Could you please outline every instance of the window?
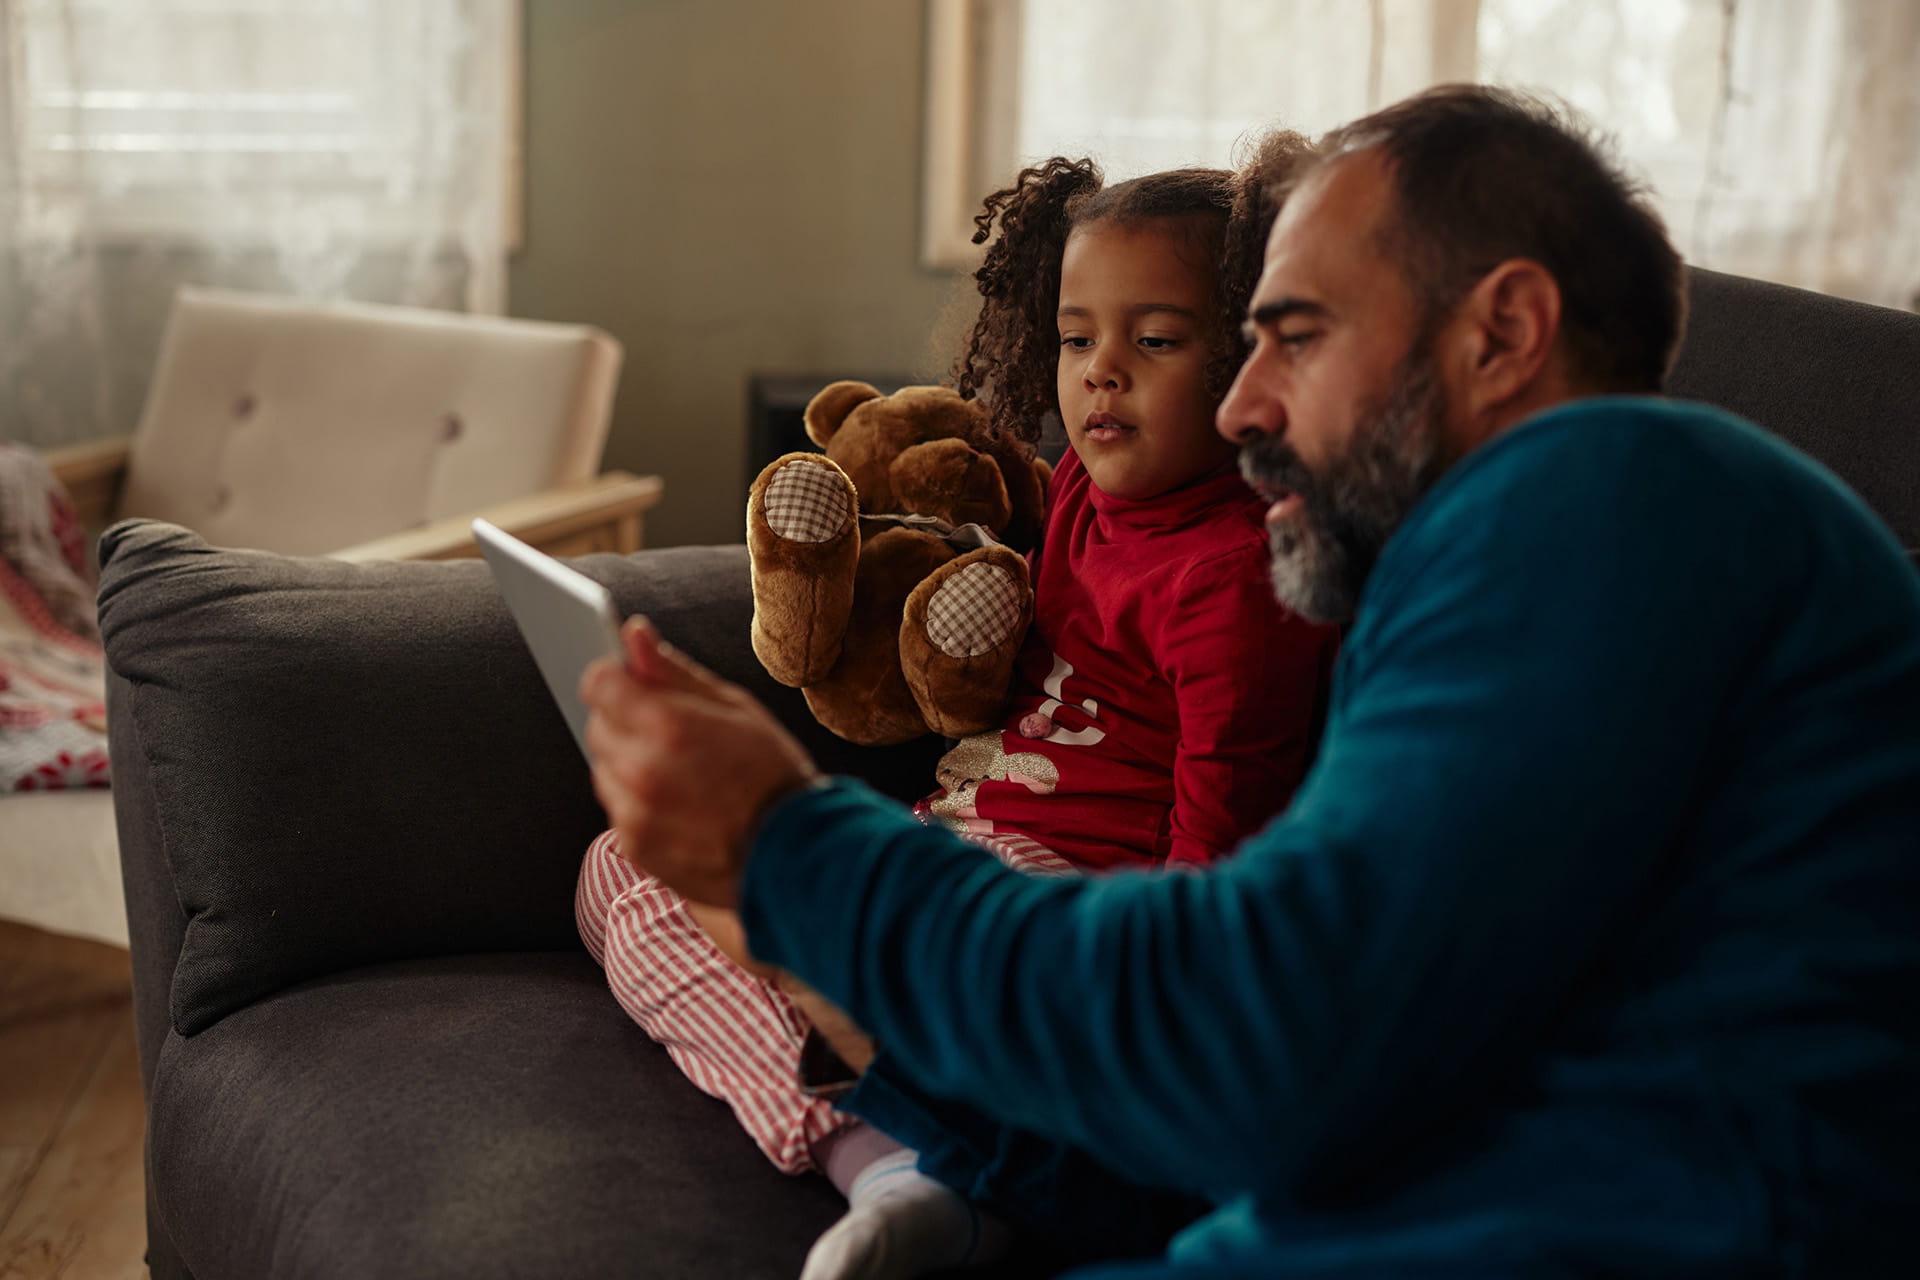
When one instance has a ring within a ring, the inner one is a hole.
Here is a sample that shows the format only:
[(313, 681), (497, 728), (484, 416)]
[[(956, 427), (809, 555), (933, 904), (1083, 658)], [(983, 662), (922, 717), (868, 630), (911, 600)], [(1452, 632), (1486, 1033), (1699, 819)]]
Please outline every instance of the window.
[[(372, 240), (414, 239), (424, 226), (454, 231), (490, 185), (499, 218), (518, 225), (518, 9), (500, 0), (392, 4), (377, 0), (13, 0), (7, 5), (15, 177), (23, 197), (19, 234), (66, 236), (65, 217), (83, 204), (88, 232), (108, 241), (205, 240), (231, 235), (265, 240), (325, 219)], [(469, 167), (477, 157), (494, 166), (491, 182), (474, 182)]]
[(506, 307), (506, 253), (517, 235), (520, 12), (516, 0), (0, 0), (0, 420), (19, 438), (49, 445), (122, 433), (136, 421), (168, 308), (178, 285), (200, 285), (494, 313)]
[(1005, 185), (1021, 166), (1053, 154), (1093, 154), (1114, 179), (1181, 164), (1231, 165), (1235, 141), (1249, 131), (1278, 124), (1315, 134), (1434, 83), (1469, 79), (1545, 90), (1566, 100), (1613, 137), (1631, 172), (1647, 181), (1682, 253), (1695, 263), (1899, 306), (1915, 305), (1920, 282), (1920, 6), (1843, 0), (1383, 0), (1337, 4), (1300, 0), (931, 0), (927, 164), (923, 257), (928, 265), (956, 267), (975, 261), (970, 220), (984, 194)]
[[(1474, 8), (1457, 0), (1377, 1), (1366, 5), (1275, 0), (931, 0), (927, 172), (923, 256), (928, 265), (956, 267), (975, 261), (971, 219), (985, 193), (1006, 185), (1020, 168), (1054, 154), (1093, 155), (1112, 181), (1181, 165), (1232, 166), (1236, 141), (1262, 126), (1281, 125), (1314, 134), (1435, 81), (1472, 77), (1472, 44), (1446, 38), (1448, 20)], [(1381, 23), (1395, 18), (1402, 37), (1391, 45), (1380, 37)]]

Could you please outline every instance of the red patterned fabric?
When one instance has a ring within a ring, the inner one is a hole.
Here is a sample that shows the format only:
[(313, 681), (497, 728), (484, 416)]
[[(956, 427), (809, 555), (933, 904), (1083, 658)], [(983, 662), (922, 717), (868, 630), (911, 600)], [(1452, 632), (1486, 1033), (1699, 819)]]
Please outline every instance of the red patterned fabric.
[(25, 446), (0, 443), (0, 556), (26, 583), (61, 629), (91, 642), (99, 639), (94, 610), (94, 585), (89, 574), (85, 532), (69, 499), (42, 456)]
[(110, 775), (105, 737), (104, 662), (93, 612), (92, 586), (86, 575), (84, 533), (65, 494), (38, 454), (19, 446), (0, 445), (0, 792), (107, 787)]
[(0, 558), (0, 792), (101, 787), (110, 785), (105, 735), (104, 660), (100, 647), (63, 629), (22, 576)]

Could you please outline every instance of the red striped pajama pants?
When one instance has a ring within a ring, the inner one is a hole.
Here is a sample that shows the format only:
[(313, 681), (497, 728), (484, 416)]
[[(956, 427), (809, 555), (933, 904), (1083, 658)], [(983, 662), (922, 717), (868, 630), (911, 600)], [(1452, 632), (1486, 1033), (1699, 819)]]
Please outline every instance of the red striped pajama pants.
[[(584, 944), (605, 970), (616, 1000), (669, 1055), (694, 1085), (729, 1104), (741, 1125), (776, 1167), (789, 1174), (814, 1168), (812, 1149), (822, 1138), (858, 1120), (799, 1090), (799, 1057), (810, 1023), (784, 992), (732, 962), (695, 922), (683, 899), (651, 876), (636, 870), (619, 855), (616, 831), (607, 831), (589, 845), (576, 887), (576, 921)], [(1013, 835), (973, 838), (1014, 868), (1038, 874), (1072, 873), (1071, 864), (1033, 840)]]

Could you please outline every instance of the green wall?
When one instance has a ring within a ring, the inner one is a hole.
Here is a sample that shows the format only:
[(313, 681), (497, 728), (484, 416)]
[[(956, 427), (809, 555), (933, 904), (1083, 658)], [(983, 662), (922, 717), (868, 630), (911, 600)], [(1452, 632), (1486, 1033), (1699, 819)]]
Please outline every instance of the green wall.
[(963, 294), (964, 282), (917, 265), (925, 6), (918, 0), (526, 0), (525, 237), (511, 268), (509, 312), (516, 315), (597, 324), (624, 343), (625, 361), (605, 466), (664, 476), (666, 496), (647, 521), (647, 545), (740, 541), (743, 535), (747, 379), (752, 375), (874, 370), (937, 378), (949, 355), (932, 331)]

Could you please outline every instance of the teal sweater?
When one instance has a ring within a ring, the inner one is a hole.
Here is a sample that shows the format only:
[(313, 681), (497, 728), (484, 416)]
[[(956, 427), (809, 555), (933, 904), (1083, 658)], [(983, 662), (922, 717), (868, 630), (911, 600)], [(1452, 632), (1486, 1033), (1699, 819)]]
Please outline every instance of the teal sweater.
[(999, 1122), (1081, 1150), (1142, 1184), (1188, 1192), (1215, 1208), (1172, 1245), (1176, 1275), (1358, 1276), (1920, 1276), (1920, 581), (1884, 527), (1839, 482), (1767, 435), (1714, 410), (1650, 400), (1602, 398), (1546, 412), (1469, 455), (1421, 502), (1378, 561), (1340, 661), (1321, 755), (1290, 809), (1210, 875), (1027, 879), (848, 782), (788, 799), (764, 822), (747, 869), (741, 909), (755, 954), (797, 973), (850, 1012), (884, 1046), (873, 1083), (971, 1104)]

